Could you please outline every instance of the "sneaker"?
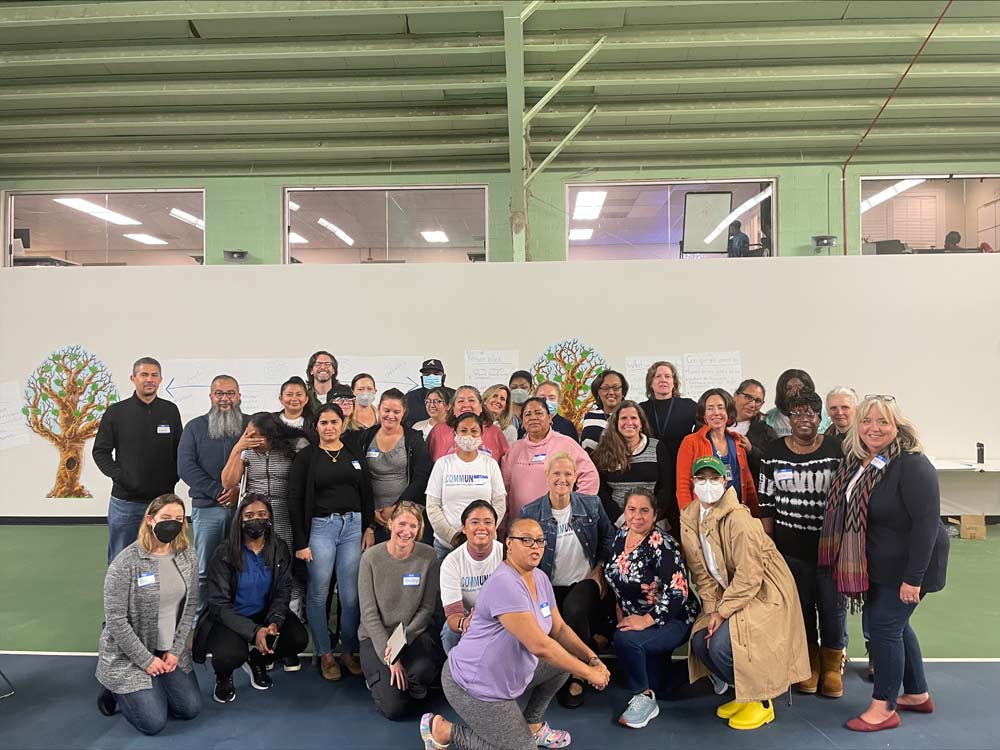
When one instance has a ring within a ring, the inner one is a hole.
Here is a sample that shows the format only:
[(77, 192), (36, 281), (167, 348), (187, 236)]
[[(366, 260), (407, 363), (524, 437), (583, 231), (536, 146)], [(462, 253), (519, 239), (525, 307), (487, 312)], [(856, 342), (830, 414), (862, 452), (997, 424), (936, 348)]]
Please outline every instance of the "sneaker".
[(216, 702), (224, 704), (233, 702), (236, 697), (236, 693), (233, 682), (232, 675), (216, 676), (216, 685), (214, 690), (213, 697)]
[(117, 707), (117, 701), (113, 693), (106, 688), (102, 687), (97, 700), (98, 709), (102, 715), (109, 717), (115, 714)]
[(434, 714), (430, 713), (426, 713), (421, 717), (420, 726), (420, 732), (421, 738), (424, 744), (424, 750), (442, 750), (449, 747), (450, 743), (443, 745), (434, 740), (432, 732), (432, 726)]
[(715, 694), (719, 695), (723, 695), (728, 691), (729, 685), (725, 681), (718, 677), (714, 673), (710, 673), (709, 675)]
[(352, 675), (356, 677), (361, 676), (363, 672), (359, 658), (355, 654), (348, 652), (342, 653), (341, 661), (343, 665), (348, 671)]
[(243, 670), (250, 676), (250, 683), (253, 688), (259, 690), (267, 690), (273, 687), (273, 682), (267, 672), (265, 663), (260, 662), (250, 659), (242, 665)]
[(569, 732), (565, 730), (552, 730), (546, 721), (538, 730), (533, 733), (533, 738), (537, 746), (554, 750), (567, 747), (571, 744), (571, 736)]
[(340, 666), (337, 662), (332, 653), (328, 653), (323, 655), (320, 660), (320, 665), (321, 673), (324, 679), (330, 681), (338, 681), (342, 679), (342, 674)]
[(301, 670), (301, 663), (298, 655), (293, 655), (289, 656), (283, 657), (283, 670), (286, 672), (296, 672)]
[(659, 714), (659, 708), (654, 695), (650, 696), (640, 693), (632, 697), (625, 712), (619, 718), (619, 723), (624, 726), (637, 729), (645, 727), (649, 722)]

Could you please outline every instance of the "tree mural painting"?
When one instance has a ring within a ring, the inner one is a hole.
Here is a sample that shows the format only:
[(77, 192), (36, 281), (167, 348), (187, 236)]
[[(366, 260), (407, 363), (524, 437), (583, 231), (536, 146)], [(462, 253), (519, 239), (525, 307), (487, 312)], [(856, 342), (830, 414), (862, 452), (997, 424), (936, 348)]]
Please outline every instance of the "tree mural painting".
[(25, 406), (22, 410), (30, 429), (51, 443), (59, 450), (60, 458), (54, 485), (47, 498), (85, 498), (93, 495), (80, 483), (85, 442), (97, 434), (101, 417), (109, 405), (118, 400), (118, 393), (111, 374), (103, 363), (94, 355), (76, 344), (53, 352), (32, 374), (25, 389)]
[(550, 346), (537, 358), (532, 367), (536, 383), (548, 380), (558, 383), (562, 390), (560, 413), (576, 425), (580, 429), (585, 415), (593, 406), (593, 397), (589, 390), (591, 381), (604, 369), (609, 367), (605, 360), (591, 347), (584, 344), (576, 338), (559, 342)]

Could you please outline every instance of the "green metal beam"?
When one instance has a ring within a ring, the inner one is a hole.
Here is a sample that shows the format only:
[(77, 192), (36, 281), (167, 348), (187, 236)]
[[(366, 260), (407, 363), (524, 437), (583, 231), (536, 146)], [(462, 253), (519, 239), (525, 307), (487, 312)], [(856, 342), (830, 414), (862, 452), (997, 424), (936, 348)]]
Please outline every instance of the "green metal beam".
[(522, 9), (520, 13), (520, 20), (523, 25), (534, 13), (534, 12), (540, 8), (542, 4), (542, 0), (532, 0), (529, 4)]
[(598, 110), (598, 106), (594, 105), (580, 121), (550, 152), (545, 158), (527, 177), (526, 184), (530, 185), (531, 181), (547, 167), (578, 134), (587, 124), (592, 118)]
[(529, 125), (531, 121), (545, 106), (554, 97), (568, 84), (597, 53), (605, 43), (606, 37), (601, 37), (581, 58), (575, 65), (560, 78), (532, 107), (524, 116), (525, 128)]
[(510, 224), (512, 235), (514, 262), (522, 262), (530, 259), (527, 239), (528, 223), (526, 186), (527, 170), (527, 148), (523, 118), (525, 104), (524, 91), (523, 24), (521, 18), (522, 6), (520, 0), (505, 0), (503, 10), (505, 49), (505, 71), (507, 100), (510, 188)]

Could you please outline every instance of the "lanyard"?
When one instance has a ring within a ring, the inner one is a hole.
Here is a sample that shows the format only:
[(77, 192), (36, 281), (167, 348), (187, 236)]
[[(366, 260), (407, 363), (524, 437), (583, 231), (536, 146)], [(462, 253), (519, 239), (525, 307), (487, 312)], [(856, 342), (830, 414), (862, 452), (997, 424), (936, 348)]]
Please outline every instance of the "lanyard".
[(669, 426), (670, 419), (675, 403), (675, 399), (671, 397), (665, 421), (661, 426), (660, 417), (660, 413), (658, 409), (656, 409), (656, 403), (654, 400), (654, 415), (656, 422), (658, 438), (662, 439), (667, 426)]

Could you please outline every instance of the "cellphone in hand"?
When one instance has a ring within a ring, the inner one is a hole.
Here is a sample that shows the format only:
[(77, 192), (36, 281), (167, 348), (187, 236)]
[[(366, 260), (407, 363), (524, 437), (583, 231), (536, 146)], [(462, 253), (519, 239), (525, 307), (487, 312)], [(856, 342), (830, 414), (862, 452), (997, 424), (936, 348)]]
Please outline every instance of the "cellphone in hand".
[(277, 644), (280, 637), (280, 633), (273, 635), (270, 634), (266, 635), (265, 640), (267, 647), (273, 652), (276, 648)]

